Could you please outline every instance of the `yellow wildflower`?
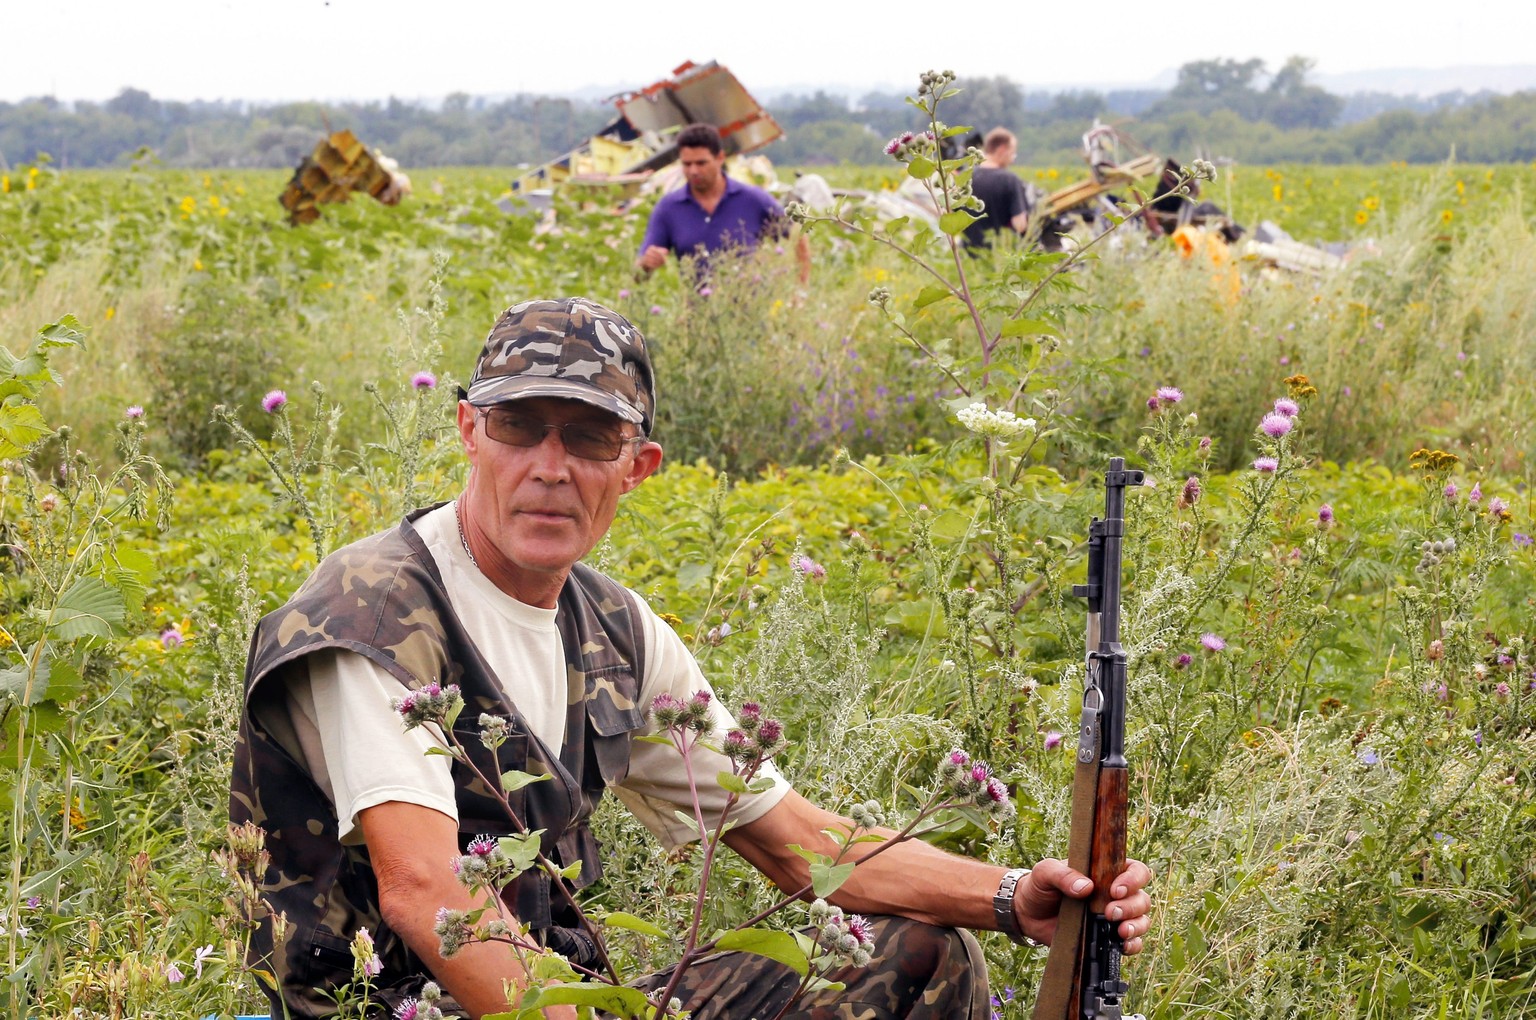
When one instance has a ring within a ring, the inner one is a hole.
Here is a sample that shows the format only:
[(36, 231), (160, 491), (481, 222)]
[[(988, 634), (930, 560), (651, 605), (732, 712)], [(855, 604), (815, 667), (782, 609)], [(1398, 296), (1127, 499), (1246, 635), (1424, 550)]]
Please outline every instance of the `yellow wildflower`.
[(206, 189), (212, 189), (212, 183), (210, 175), (204, 174), (202, 178), (202, 186)]
[(108, 306), (104, 313), (104, 320), (109, 321), (115, 317), (115, 306)]
[(212, 208), (218, 209), (221, 205), (221, 201), (217, 195), (209, 195), (207, 199), (207, 204)]
[(1054, 180), (1059, 177), (1059, 171), (1055, 168), (1051, 168), (1047, 170), (1046, 175), (1047, 179)]
[(1354, 219), (1357, 225), (1364, 225), (1369, 219), (1369, 214), (1364, 208), (1356, 211)]
[(1273, 199), (1277, 203), (1282, 201), (1284, 192), (1281, 184), (1277, 183), (1272, 187)]
[(1458, 180), (1455, 185), (1456, 191), (1459, 196), (1465, 194), (1466, 188), (1464, 181)]
[(192, 196), (185, 196), (180, 203), (180, 208), (184, 214), (189, 214), (195, 212), (197, 205), (197, 200)]
[(0, 193), (9, 193), (11, 189), (10, 179), (9, 175), (0, 175)]
[(1376, 211), (1379, 207), (1379, 198), (1373, 194), (1365, 198), (1362, 202), (1363, 207), (1369, 211)]
[(200, 259), (195, 259), (193, 265), (194, 271), (202, 272), (204, 268), (203, 264)]
[(1441, 219), (1443, 223), (1449, 224), (1454, 219), (1454, 212), (1449, 209), (1444, 209), (1441, 214)]

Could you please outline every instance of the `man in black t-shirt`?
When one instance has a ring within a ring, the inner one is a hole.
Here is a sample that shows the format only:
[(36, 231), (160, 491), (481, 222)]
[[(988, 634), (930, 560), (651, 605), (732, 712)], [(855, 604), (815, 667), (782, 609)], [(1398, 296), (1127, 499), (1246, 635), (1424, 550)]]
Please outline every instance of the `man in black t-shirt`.
[(1017, 154), (1017, 138), (1009, 131), (999, 126), (987, 134), (983, 143), (984, 158), (973, 173), (971, 184), (973, 193), (985, 203), (985, 209), (982, 218), (971, 223), (964, 232), (966, 243), (972, 247), (983, 248), (991, 247), (993, 231), (1002, 231), (1023, 234), (1027, 229), (1033, 204), (1026, 192), (1024, 181), (1010, 168)]

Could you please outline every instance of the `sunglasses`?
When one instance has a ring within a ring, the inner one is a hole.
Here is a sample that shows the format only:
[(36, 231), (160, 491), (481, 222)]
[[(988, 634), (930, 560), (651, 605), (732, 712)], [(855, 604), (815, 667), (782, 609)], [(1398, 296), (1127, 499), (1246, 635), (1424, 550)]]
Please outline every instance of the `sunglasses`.
[(561, 425), (543, 422), (509, 410), (493, 408), (479, 411), (484, 421), (486, 434), (497, 442), (516, 447), (529, 448), (541, 445), (548, 430), (558, 430), (564, 450), (573, 456), (586, 460), (608, 462), (618, 460), (627, 444), (645, 442), (645, 436), (625, 436), (620, 428), (600, 423), (578, 421)]

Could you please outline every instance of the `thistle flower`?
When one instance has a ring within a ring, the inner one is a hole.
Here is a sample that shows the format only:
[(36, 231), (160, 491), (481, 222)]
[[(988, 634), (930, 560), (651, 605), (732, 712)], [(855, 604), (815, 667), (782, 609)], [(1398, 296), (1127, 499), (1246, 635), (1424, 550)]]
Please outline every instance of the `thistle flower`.
[(160, 641), (163, 648), (167, 650), (179, 647), (185, 642), (185, 637), (176, 626), (173, 625), (162, 631), (160, 635)]
[(56, 494), (52, 493), (45, 493), (39, 500), (39, 509), (44, 513), (51, 513), (56, 510), (59, 502)]
[(402, 718), (407, 730), (429, 723), (436, 723), (446, 729), (449, 717), (463, 707), (463, 700), (458, 685), (441, 686), (435, 681), (391, 700), (392, 707)]
[(685, 702), (671, 694), (665, 692), (656, 696), (652, 703), (651, 712), (656, 725), (663, 729), (685, 729), (697, 732), (707, 732), (710, 728), (709, 707), (712, 699), (707, 691), (697, 691)]
[(1330, 504), (1324, 503), (1319, 508), (1317, 514), (1319, 526), (1325, 529), (1329, 527), (1334, 523), (1335, 517), (1333, 509)]
[(436, 388), (438, 381), (434, 373), (427, 371), (419, 371), (412, 375), (410, 382), (413, 388), (419, 390)]
[(1474, 483), (1473, 487), (1469, 492), (1467, 498), (1469, 504), (1475, 505), (1481, 502), (1482, 496), (1480, 487), (1480, 483)]
[(1264, 416), (1260, 423), (1259, 428), (1266, 434), (1273, 438), (1279, 438), (1289, 433), (1294, 426), (1293, 420), (1285, 415), (1277, 413), (1271, 413)]
[(489, 749), (494, 750), (506, 741), (510, 730), (510, 724), (506, 718), (487, 713), (482, 713), (477, 721), (480, 728), (480, 738), (482, 745)]
[(1449, 480), (1444, 487), (1443, 492), (1444, 498), (1449, 502), (1454, 502), (1458, 494), (1458, 488), (1454, 480)]
[(284, 390), (274, 389), (265, 394), (261, 402), (262, 409), (268, 413), (275, 413), (287, 403), (287, 396)]
[(823, 580), (826, 575), (826, 568), (809, 557), (798, 554), (791, 558), (790, 566), (794, 571), (814, 580)]
[(1226, 643), (1224, 639), (1212, 632), (1207, 632), (1201, 636), (1200, 641), (1201, 645), (1209, 652), (1216, 653), (1223, 651), (1226, 647)]
[(1174, 666), (1176, 670), (1182, 670), (1190, 666), (1193, 660), (1192, 656), (1188, 653), (1181, 653), (1175, 660)]
[(1060, 731), (1052, 730), (1046, 733), (1044, 739), (1044, 747), (1047, 751), (1054, 750), (1060, 747), (1063, 741), (1063, 735)]
[(1198, 447), (1201, 452), (1205, 452), (1209, 451), (1212, 445), (1212, 439), (1208, 436), (1204, 436), (1199, 440)]
[(1159, 406), (1169, 406), (1179, 403), (1184, 397), (1182, 390), (1172, 386), (1164, 386), (1157, 389), (1154, 396)]
[(454, 956), (468, 943), (474, 939), (474, 934), (467, 922), (466, 912), (441, 906), (436, 913), (433, 930), (439, 940), (439, 952), (445, 959)]
[(1492, 497), (1488, 504), (1488, 514), (1496, 520), (1501, 522), (1509, 520), (1512, 516), (1509, 510), (1506, 501), (1499, 497)]
[(1201, 494), (1201, 486), (1197, 476), (1189, 476), (1186, 481), (1177, 502), (1178, 508), (1183, 509), (1191, 507), (1199, 500)]
[(1253, 469), (1261, 473), (1274, 473), (1278, 468), (1279, 464), (1277, 458), (1267, 457), (1262, 457), (1255, 460), (1252, 464)]
[(817, 944), (826, 952), (856, 966), (865, 966), (871, 961), (874, 942), (872, 925), (866, 918), (856, 914), (844, 915), (840, 909), (829, 905), (823, 900), (817, 899), (810, 907), (811, 926), (817, 929), (815, 937)]
[(878, 801), (871, 799), (863, 802), (854, 804), (849, 811), (849, 818), (858, 826), (868, 829), (873, 829), (884, 825), (886, 820), (883, 807)]
[(124, 412), (126, 420), (137, 420), (142, 418), (145, 413), (144, 408), (140, 405), (130, 405)]
[(630, 289), (622, 288), (617, 292), (617, 297), (621, 300), (628, 299), (631, 295)]
[(1295, 417), (1299, 412), (1299, 405), (1294, 401), (1288, 398), (1279, 398), (1274, 403), (1273, 408), (1274, 412), (1289, 418)]
[(1503, 702), (1509, 699), (1511, 692), (1511, 688), (1509, 684), (1501, 681), (1495, 687), (1494, 693), (1496, 700)]

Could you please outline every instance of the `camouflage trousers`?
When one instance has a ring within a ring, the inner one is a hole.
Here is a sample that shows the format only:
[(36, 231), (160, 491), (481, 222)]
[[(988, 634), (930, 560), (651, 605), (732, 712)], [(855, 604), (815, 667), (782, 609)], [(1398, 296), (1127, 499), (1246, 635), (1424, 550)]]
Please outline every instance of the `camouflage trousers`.
[[(990, 1016), (986, 967), (979, 947), (968, 931), (938, 927), (898, 917), (874, 916), (874, 961), (866, 967), (845, 967), (828, 974), (829, 979), (846, 985), (844, 991), (809, 993), (784, 1013), (785, 1020), (983, 1020)], [(694, 1020), (773, 1020), (795, 992), (800, 979), (792, 970), (768, 958), (732, 951), (707, 957), (689, 967), (675, 993)], [(669, 968), (633, 983), (647, 992), (662, 990), (672, 975)]]

